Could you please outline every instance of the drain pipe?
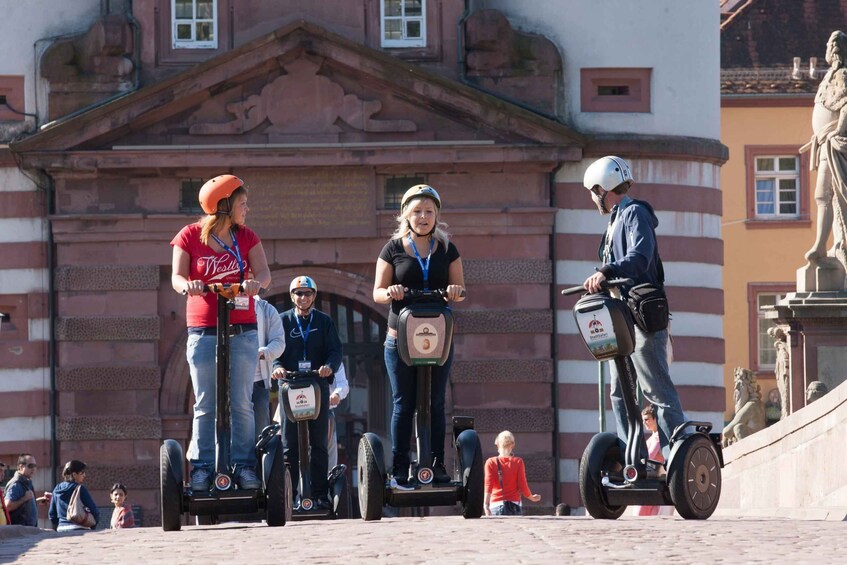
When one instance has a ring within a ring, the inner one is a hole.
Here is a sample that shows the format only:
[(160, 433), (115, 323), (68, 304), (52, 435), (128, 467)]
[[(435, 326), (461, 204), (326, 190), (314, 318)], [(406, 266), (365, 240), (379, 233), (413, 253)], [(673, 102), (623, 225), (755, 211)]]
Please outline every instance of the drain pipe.
[[(558, 341), (557, 304), (559, 295), (556, 288), (556, 276), (557, 240), (556, 224), (554, 218), (553, 231), (550, 238), (550, 254), (552, 265), (551, 297), (552, 311), (552, 326), (551, 347), (553, 366), (552, 398), (553, 404), (553, 441), (552, 448), (554, 459), (554, 481), (553, 502), (554, 509), (559, 503), (561, 486), (560, 467), (561, 454), (560, 449), (560, 434), (558, 412), (560, 403), (558, 381)], [(556, 211), (555, 184), (555, 170), (548, 173), (550, 197), (550, 206)]]
[(47, 179), (45, 190), (45, 218), (47, 225), (47, 253), (48, 275), (48, 308), (49, 330), (48, 357), (50, 380), (51, 447), (51, 467), (54, 478), (58, 476), (58, 452), (57, 423), (58, 419), (57, 410), (57, 386), (56, 337), (55, 261), (54, 242), (51, 217), (55, 212), (55, 188), (53, 178), (44, 172)]

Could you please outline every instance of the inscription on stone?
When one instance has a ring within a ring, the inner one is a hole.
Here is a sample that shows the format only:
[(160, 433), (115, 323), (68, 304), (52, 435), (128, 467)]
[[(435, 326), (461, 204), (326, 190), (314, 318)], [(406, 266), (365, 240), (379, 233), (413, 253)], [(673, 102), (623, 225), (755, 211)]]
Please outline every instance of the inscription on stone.
[(374, 191), (375, 176), (372, 170), (342, 169), (317, 171), (311, 170), (279, 170), (264, 171), (239, 171), (235, 173), (243, 179), (249, 190), (247, 225), (263, 239), (298, 238), (325, 238), (359, 236), (373, 236), (376, 231), (375, 198)]

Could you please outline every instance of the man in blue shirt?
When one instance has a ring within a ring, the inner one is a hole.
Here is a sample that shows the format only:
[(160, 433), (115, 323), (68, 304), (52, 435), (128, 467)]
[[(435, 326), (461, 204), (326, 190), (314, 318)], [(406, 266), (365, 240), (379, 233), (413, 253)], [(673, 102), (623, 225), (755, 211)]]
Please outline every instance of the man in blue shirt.
[[(606, 156), (592, 163), (584, 174), (584, 184), (601, 214), (611, 216), (600, 253), (603, 264), (595, 273), (586, 279), (583, 286), (591, 293), (600, 291), (602, 283), (608, 279), (629, 278), (633, 280), (633, 287), (646, 283), (663, 288), (664, 277), (655, 234), (658, 220), (650, 203), (630, 198), (627, 193), (634, 182), (630, 168), (625, 160), (614, 156)], [(668, 351), (669, 329), (648, 333), (635, 325), (635, 350), (631, 357), (637, 375), (638, 383), (646, 399), (656, 407), (660, 441), (665, 459), (669, 456), (669, 440), (675, 428), (686, 420), (677, 392), (669, 374)], [(614, 363), (610, 363), (611, 381), (610, 396), (619, 438), (626, 441), (628, 427), (620, 380)], [(623, 286), (619, 288), (623, 297), (627, 297), (631, 287)]]
[(36, 498), (32, 478), (37, 468), (36, 460), (31, 454), (25, 453), (19, 456), (17, 471), (11, 480), (6, 484), (5, 493), (5, 503), (10, 515), (11, 523), (16, 525), (37, 526), (37, 503), (46, 505), (46, 499), (42, 497)]

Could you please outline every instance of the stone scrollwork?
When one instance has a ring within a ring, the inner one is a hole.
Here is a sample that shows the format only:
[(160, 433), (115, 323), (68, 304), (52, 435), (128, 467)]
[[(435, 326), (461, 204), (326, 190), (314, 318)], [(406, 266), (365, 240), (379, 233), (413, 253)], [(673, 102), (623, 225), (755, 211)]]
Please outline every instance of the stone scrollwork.
[(381, 120), (372, 118), (383, 108), (380, 100), (364, 100), (353, 94), (346, 94), (341, 86), (329, 78), (318, 73), (320, 66), (309, 59), (298, 59), (284, 66), (286, 73), (267, 83), (258, 94), (249, 95), (246, 99), (226, 104), (226, 111), (234, 116), (230, 121), (220, 123), (198, 122), (190, 126), (189, 132), (194, 135), (223, 135), (242, 134), (257, 128), (267, 120), (270, 124), (265, 133), (297, 134), (337, 133), (343, 130), (338, 124), (339, 120), (354, 130), (366, 132), (415, 132), (418, 126), (410, 120)]

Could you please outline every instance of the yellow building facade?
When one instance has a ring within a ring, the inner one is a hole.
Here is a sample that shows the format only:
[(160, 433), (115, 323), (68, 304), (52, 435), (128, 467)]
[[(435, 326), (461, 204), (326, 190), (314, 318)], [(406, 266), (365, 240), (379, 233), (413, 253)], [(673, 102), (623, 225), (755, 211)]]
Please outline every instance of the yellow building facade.
[[(812, 96), (785, 99), (765, 99), (756, 104), (725, 97), (721, 111), (722, 142), (729, 147), (730, 157), (721, 170), (723, 198), (724, 281), (725, 312), (724, 323), (725, 348), (726, 421), (734, 414), (734, 367), (748, 368), (756, 372), (764, 401), (776, 386), (773, 370), (773, 340), (765, 332), (770, 323), (764, 322), (759, 307), (772, 302), (776, 296), (796, 289), (796, 270), (806, 263), (804, 255), (814, 241), (816, 208), (814, 200), (815, 172), (809, 172), (808, 153), (800, 154), (799, 150), (811, 137)], [(768, 189), (772, 186), (781, 187), (784, 199), (775, 201), (772, 211), (768, 205)], [(793, 214), (789, 201), (792, 182), (796, 183), (795, 210)], [(789, 172), (790, 158), (795, 159), (796, 169)], [(775, 171), (768, 170), (768, 164), (776, 162)]]

